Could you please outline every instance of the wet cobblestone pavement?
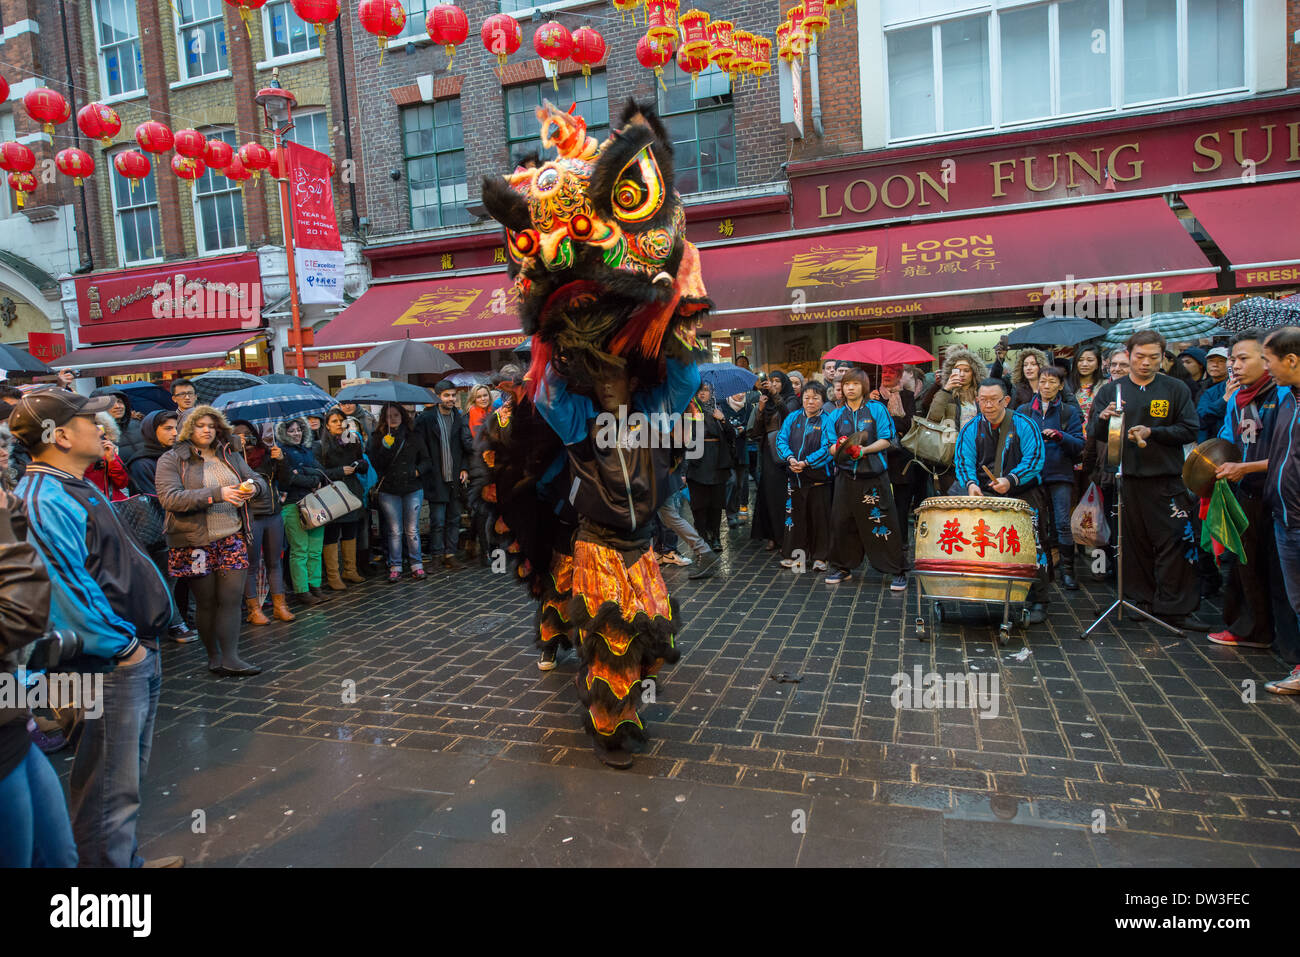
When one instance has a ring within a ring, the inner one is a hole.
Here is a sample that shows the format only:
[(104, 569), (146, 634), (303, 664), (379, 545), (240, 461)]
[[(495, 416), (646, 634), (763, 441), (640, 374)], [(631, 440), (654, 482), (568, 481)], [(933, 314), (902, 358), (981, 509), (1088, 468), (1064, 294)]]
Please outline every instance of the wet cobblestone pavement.
[[(682, 661), (668, 672), (657, 703), (643, 709), (651, 742), (628, 773), (601, 768), (581, 730), (570, 656), (545, 675), (529, 642), (532, 609), (518, 587), (480, 567), (435, 572), (428, 583), (371, 581), (286, 624), (244, 629), (246, 656), (267, 670), (251, 680), (211, 678), (199, 644), (165, 647), (163, 691), (141, 818), (142, 854), (184, 854), (193, 866), (332, 866), (541, 865), (1294, 866), (1300, 863), (1300, 700), (1266, 694), (1261, 684), (1286, 670), (1269, 652), (1215, 647), (1201, 636), (1173, 637), (1130, 622), (1103, 625), (1088, 642), (1077, 636), (1113, 599), (1112, 585), (1054, 594), (1047, 621), (998, 648), (992, 627), (944, 625), (938, 641), (914, 639), (915, 581), (904, 600), (870, 571), (837, 588), (781, 569), (741, 528), (728, 534), (721, 573), (710, 581), (688, 582), (685, 568), (664, 570), (685, 619)], [(895, 710), (893, 675), (926, 672), (998, 675), (997, 717), (970, 709)], [(1243, 680), (1257, 683), (1258, 701), (1243, 702)]]

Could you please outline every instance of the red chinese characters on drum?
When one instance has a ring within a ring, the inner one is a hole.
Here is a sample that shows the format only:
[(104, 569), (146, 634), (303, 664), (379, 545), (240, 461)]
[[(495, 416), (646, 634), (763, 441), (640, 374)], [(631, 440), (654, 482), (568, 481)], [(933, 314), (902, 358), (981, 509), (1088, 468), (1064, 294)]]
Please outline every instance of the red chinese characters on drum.
[(1021, 542), (1018, 530), (1005, 525), (998, 528), (995, 533), (985, 520), (981, 518), (975, 524), (971, 531), (973, 538), (968, 540), (962, 533), (959, 521), (954, 518), (945, 522), (938, 539), (938, 546), (950, 556), (955, 551), (964, 551), (962, 545), (969, 545), (983, 558), (988, 550), (996, 548), (999, 554), (1008, 553), (1017, 556), (1021, 550)]

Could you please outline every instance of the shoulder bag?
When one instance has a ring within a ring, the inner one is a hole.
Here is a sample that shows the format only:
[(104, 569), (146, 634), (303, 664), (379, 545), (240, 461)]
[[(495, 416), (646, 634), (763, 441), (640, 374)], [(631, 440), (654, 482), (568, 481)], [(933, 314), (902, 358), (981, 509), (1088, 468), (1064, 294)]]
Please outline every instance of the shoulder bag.
[(300, 519), (303, 526), (310, 529), (320, 527), (360, 509), (363, 505), (343, 480), (337, 480), (322, 488), (303, 497), (298, 504)]

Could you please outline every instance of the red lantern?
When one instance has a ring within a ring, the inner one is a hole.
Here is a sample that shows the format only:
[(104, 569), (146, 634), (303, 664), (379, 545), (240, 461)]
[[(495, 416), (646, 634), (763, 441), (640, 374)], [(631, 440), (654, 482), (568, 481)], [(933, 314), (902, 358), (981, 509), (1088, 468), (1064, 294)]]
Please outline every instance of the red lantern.
[(250, 25), (251, 11), (256, 10), (260, 10), (268, 0), (226, 0), (227, 4), (236, 7), (245, 26), (246, 30), (246, 34), (251, 40), (251, 30)]
[(115, 155), (113, 161), (114, 167), (120, 175), (128, 179), (129, 183), (133, 187), (150, 174), (152, 167), (150, 160), (143, 154), (133, 150), (125, 150)]
[(0, 104), (8, 100), (10, 92), (10, 88), (9, 83), (5, 80), (3, 76), (0, 76)]
[(25, 108), (32, 119), (42, 122), (44, 132), (52, 136), (55, 131), (55, 125), (66, 121), (71, 115), (70, 107), (62, 95), (48, 88), (43, 87), (30, 90), (23, 98)]
[(143, 150), (153, 153), (162, 153), (171, 149), (174, 142), (174, 137), (171, 130), (164, 124), (155, 120), (150, 120), (137, 126), (135, 133), (135, 139)]
[(551, 64), (554, 89), (558, 90), (558, 77), (559, 63), (571, 55), (573, 48), (572, 35), (560, 22), (552, 20), (537, 28), (533, 37), (534, 48), (540, 58)]
[(802, 2), (791, 9), (788, 14), (788, 20), (791, 25), (790, 38), (790, 44), (796, 56), (801, 57), (805, 54), (808, 44), (808, 35), (804, 29), (803, 25), (805, 13), (805, 9)]
[(383, 54), (390, 38), (399, 35), (403, 30), (406, 19), (406, 11), (399, 0), (361, 0), (357, 9), (358, 17), (363, 29), (376, 36), (380, 53), (379, 61), (382, 66)]
[(339, 0), (291, 0), (291, 5), (297, 15), (305, 22), (313, 24), (323, 45), (328, 26), (338, 18), (340, 11), (340, 5)]
[(702, 54), (707, 64), (711, 44), (708, 38), (708, 26), (711, 18), (709, 13), (695, 9), (691, 9), (679, 17), (679, 27), (681, 42), (678, 58), (680, 64), (682, 50), (687, 51), (687, 56), (693, 60)]
[(646, 35), (654, 46), (671, 48), (675, 43), (677, 36), (677, 15), (679, 8), (679, 0), (646, 0), (648, 26)]
[(33, 171), (35, 164), (35, 157), (33, 151), (25, 145), (17, 142), (6, 142), (0, 145), (0, 170), (11, 172), (23, 173)]
[(88, 104), (77, 112), (77, 123), (82, 133), (91, 138), (100, 140), (101, 144), (106, 147), (112, 145), (114, 136), (120, 131), (121, 121), (115, 110), (108, 106), (97, 102)]
[(174, 137), (174, 149), (180, 156), (191, 158), (200, 159), (204, 156), (207, 144), (206, 138), (195, 129), (185, 129), (175, 132)]
[(676, 57), (677, 66), (683, 71), (690, 74), (692, 78), (692, 90), (694, 94), (698, 74), (709, 67), (709, 50), (707, 43), (701, 52), (698, 48), (693, 50), (689, 45), (683, 44), (678, 50)]
[(829, 23), (826, 0), (803, 0), (802, 6), (804, 11), (803, 22), (803, 29), (812, 46), (816, 46), (817, 37), (828, 27)]
[(742, 80), (748, 75), (750, 66), (753, 61), (754, 35), (748, 31), (737, 30), (732, 33), (733, 54), (727, 67), (733, 81), (738, 77)]
[(277, 180), (288, 178), (287, 156), (284, 151), (270, 150), (270, 162), (267, 168), (267, 175)]
[(658, 46), (651, 41), (648, 35), (641, 37), (637, 44), (636, 55), (639, 62), (647, 69), (653, 69), (661, 85), (666, 90), (666, 85), (663, 80), (663, 72), (662, 67), (672, 58), (672, 51), (669, 45)]
[(15, 190), (17, 208), (23, 208), (26, 194), (34, 192), (37, 187), (37, 180), (31, 172), (10, 172), (7, 179), (10, 187)]
[(455, 53), (456, 46), (463, 44), (468, 37), (468, 20), (464, 11), (453, 4), (438, 4), (430, 10), (426, 19), (426, 29), (433, 42), (443, 46), (448, 58), (447, 68), (450, 69)]
[(499, 13), (486, 18), (481, 29), (481, 39), (487, 51), (497, 56), (499, 67), (503, 69), (509, 55), (517, 51), (522, 41), (522, 35), (519, 23), (507, 14)]
[(81, 186), (83, 178), (93, 174), (95, 167), (94, 159), (83, 150), (76, 148), (68, 148), (58, 152), (55, 157), (55, 163), (58, 169), (65, 175), (72, 177), (76, 186)]
[(243, 144), (238, 151), (238, 158), (242, 164), (250, 173), (255, 184), (260, 176), (260, 171), (269, 167), (271, 162), (271, 156), (270, 151), (256, 141)]
[(244, 188), (244, 184), (250, 179), (253, 174), (248, 170), (237, 155), (233, 155), (228, 163), (223, 170), (223, 174), (229, 179), (238, 183), (242, 193)]
[(171, 169), (177, 177), (191, 182), (192, 192), (196, 190), (196, 180), (203, 175), (206, 170), (203, 160), (196, 158), (179, 155), (174, 155), (171, 160)]
[(765, 37), (755, 36), (755, 45), (754, 58), (749, 71), (757, 80), (759, 89), (761, 89), (761, 79), (770, 73), (771, 69), (770, 59), (772, 44), (772, 40)]
[(733, 25), (731, 21), (720, 21), (714, 20), (708, 25), (707, 32), (711, 44), (710, 61), (724, 71), (728, 69), (730, 61), (734, 53), (732, 37)]
[(838, 9), (841, 13), (841, 18), (842, 26), (846, 26), (846, 16), (845, 11), (850, 7), (854, 5), (855, 0), (826, 0), (826, 7), (831, 10)]
[(793, 26), (786, 20), (780, 24), (776, 30), (779, 59), (790, 64), (799, 55), (795, 50), (791, 36)]
[(625, 22), (627, 12), (631, 10), (633, 26), (636, 26), (636, 9), (642, 5), (645, 0), (612, 0), (614, 7), (620, 11), (621, 22)]
[(588, 85), (592, 66), (600, 62), (605, 55), (606, 49), (605, 40), (600, 33), (588, 26), (584, 26), (573, 32), (572, 37), (573, 48), (570, 57), (581, 66), (585, 81)]
[(203, 157), (207, 166), (212, 169), (223, 170), (230, 163), (233, 156), (233, 146), (220, 139), (212, 139), (207, 141)]

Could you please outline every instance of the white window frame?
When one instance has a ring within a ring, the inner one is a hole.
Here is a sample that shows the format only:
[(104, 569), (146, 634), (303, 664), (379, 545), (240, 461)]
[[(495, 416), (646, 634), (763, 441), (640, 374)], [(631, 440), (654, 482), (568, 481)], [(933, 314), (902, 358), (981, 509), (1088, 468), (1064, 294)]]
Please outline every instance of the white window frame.
[[(390, 44), (399, 44), (404, 45), (409, 42), (418, 42), (422, 39), (426, 43), (431, 43), (426, 27), (428, 11), (442, 0), (404, 0), (404, 6), (407, 16), (402, 33), (397, 36), (390, 38)], [(419, 12), (413, 12), (416, 6), (420, 7)]]
[[(105, 48), (99, 31), (100, 21), (99, 10), (105, 2), (112, 3), (116, 0), (92, 0), (92, 28), (95, 44), (101, 96), (99, 101), (107, 104), (136, 98), (147, 93), (144, 85), (134, 89), (113, 94), (109, 93), (108, 77), (104, 53)], [(141, 40), (137, 7), (134, 40), (138, 53)], [(120, 49), (127, 45), (129, 40), (113, 45)], [(142, 68), (141, 73), (141, 83), (144, 84), (144, 73)]]
[[(122, 210), (117, 204), (116, 180), (120, 176), (114, 171), (110, 185), (110, 201), (112, 205), (118, 267), (122, 268), (162, 263), (166, 257), (162, 234), (161, 213), (160, 201), (157, 192), (158, 165), (156, 156), (152, 161), (153, 167), (149, 175), (155, 177), (155, 200), (151, 205), (158, 209), (158, 248), (164, 252), (156, 257), (130, 261), (126, 260), (124, 236), (122, 224)], [(105, 168), (112, 168), (115, 155), (131, 147), (126, 144), (103, 156)], [(133, 210), (149, 208), (148, 206), (138, 206), (128, 208)]]
[[(248, 250), (246, 208), (243, 217), (243, 226), (240, 232), (245, 241), (234, 246), (209, 249), (204, 247), (204, 233), (201, 209), (203, 199), (215, 196), (225, 196), (234, 193), (241, 194), (237, 201), (242, 207), (243, 199), (239, 184), (231, 180), (227, 180), (230, 188), (206, 194), (198, 194), (197, 188), (191, 188), (192, 211), (195, 237), (195, 246), (200, 256), (214, 256), (242, 252)], [(206, 138), (225, 133), (235, 134), (235, 149), (238, 143), (237, 131), (228, 127), (215, 127), (199, 130)], [(213, 171), (213, 177), (222, 176), (219, 172)]]
[[(277, 56), (272, 49), (272, 36), (271, 7), (282, 5), (289, 15), (299, 19), (289, 0), (270, 0), (261, 10), (265, 60), (256, 64), (256, 69), (266, 69), (279, 65), (317, 58), (323, 56), (323, 49), (322, 45), (302, 51), (294, 52)], [(315, 29), (313, 25), (303, 21), (306, 27), (308, 37), (316, 37)]]
[(297, 132), (303, 119), (319, 116), (325, 120), (325, 148), (321, 149), (315, 145), (303, 143), (301, 144), (332, 156), (332, 132), (329, 122), (327, 113), (324, 108), (313, 108), (294, 113), (294, 126), (284, 137), (285, 141), (301, 142), (293, 137)]
[[(984, 0), (944, 14), (893, 23), (883, 29), (881, 67), (884, 88), (883, 107), (888, 144), (892, 146), (947, 139), (978, 133), (990, 133), (1053, 124), (1083, 117), (1117, 115), (1150, 110), (1155, 107), (1190, 104), (1237, 98), (1253, 93), (1255, 82), (1253, 38), (1257, 0), (1243, 0), (1243, 83), (1239, 86), (1192, 94), (1188, 92), (1190, 75), (1188, 25), (1188, 0), (1176, 0), (1178, 75), (1178, 92), (1175, 96), (1124, 104), (1124, 0), (1109, 0), (1108, 35), (1111, 106), (1065, 113), (1060, 111), (1059, 5), (1063, 0)], [(999, 13), (1016, 11), (1033, 6), (1048, 6), (1050, 103), (1051, 115), (1003, 123), (1002, 112), (1001, 28)], [(942, 63), (941, 24), (982, 16), (989, 17), (989, 71), (991, 106), (990, 125), (948, 130), (943, 129)], [(926, 27), (931, 28), (935, 125), (937, 132), (905, 137), (890, 136), (891, 124), (889, 61), (889, 34)]]
[(177, 83), (171, 84), (171, 88), (231, 76), (229, 61), (229, 36), (226, 37), (227, 52), (225, 65), (212, 72), (190, 76), (188, 72), (188, 40), (185, 31), (205, 27), (212, 23), (218, 23), (221, 31), (225, 32), (224, 12), (225, 4), (224, 0), (218, 0), (216, 16), (182, 25), (179, 13), (179, 6), (173, 7), (173, 22), (177, 44), (178, 70), (180, 76)]

